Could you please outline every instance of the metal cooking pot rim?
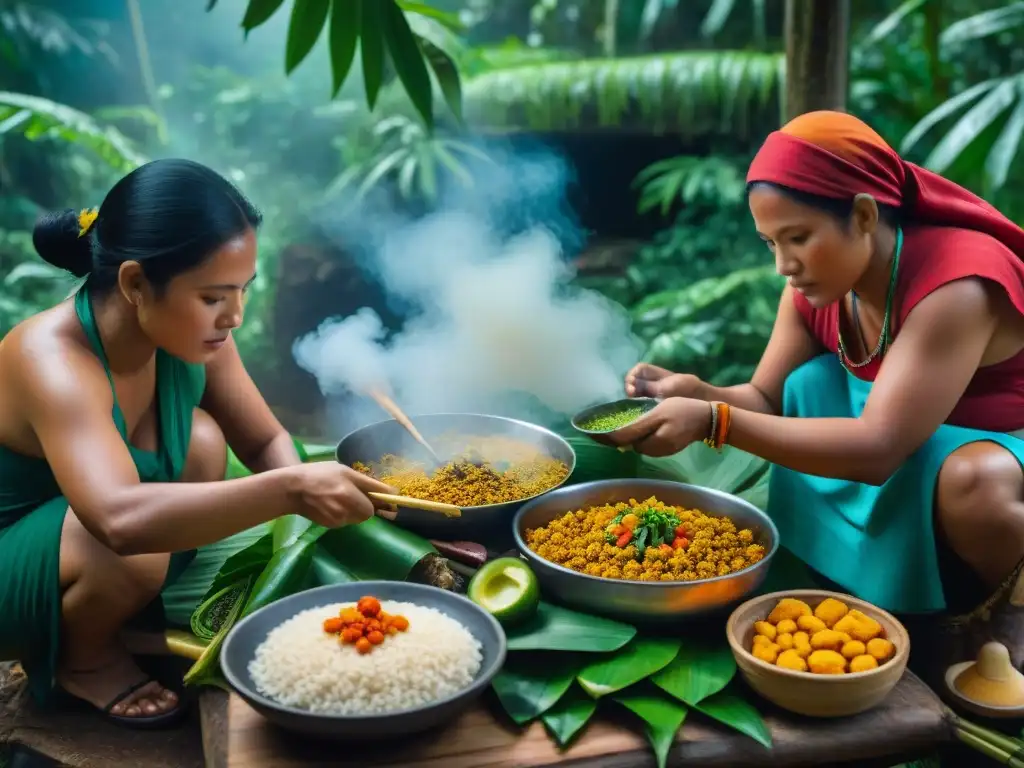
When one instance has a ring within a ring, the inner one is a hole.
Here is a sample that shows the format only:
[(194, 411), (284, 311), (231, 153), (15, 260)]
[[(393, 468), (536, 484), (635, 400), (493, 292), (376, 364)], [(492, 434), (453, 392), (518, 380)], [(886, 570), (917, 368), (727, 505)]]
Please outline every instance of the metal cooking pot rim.
[[(483, 414), (468, 412), (437, 412), (412, 415), (408, 416), (414, 424), (417, 419), (428, 418), (475, 418), (499, 421), (518, 425), (545, 435), (562, 444), (571, 458), (568, 464), (569, 472), (561, 482), (532, 496), (492, 504), (460, 507), (463, 511), (471, 512), (498, 508), (513, 504), (524, 504), (562, 487), (575, 470), (577, 461), (576, 453), (572, 446), (564, 437), (545, 427), (520, 419), (490, 414)], [(335, 451), (335, 460), (340, 463), (340, 451), (343, 443), (357, 433), (397, 421), (392, 418), (386, 418), (352, 430), (338, 441)]]
[(570, 576), (605, 585), (613, 584), (637, 586), (655, 589), (670, 589), (728, 580), (769, 565), (780, 546), (780, 539), (777, 527), (769, 516), (753, 504), (738, 496), (720, 490), (677, 481), (649, 478), (614, 478), (591, 481), (570, 486), (564, 486), (558, 490), (567, 492), (602, 486), (610, 486), (637, 483), (654, 487), (674, 486), (693, 489), (711, 495), (728, 497), (750, 507), (757, 512), (771, 535), (771, 546), (761, 560), (740, 570), (725, 575), (687, 581), (677, 581), (671, 582), (616, 579), (594, 576), (576, 571), (543, 558), (530, 550), (520, 533), (520, 522), (534, 504), (524, 504), (516, 513), (512, 522), (516, 546), (527, 560), (535, 559), (558, 572), (562, 576)]

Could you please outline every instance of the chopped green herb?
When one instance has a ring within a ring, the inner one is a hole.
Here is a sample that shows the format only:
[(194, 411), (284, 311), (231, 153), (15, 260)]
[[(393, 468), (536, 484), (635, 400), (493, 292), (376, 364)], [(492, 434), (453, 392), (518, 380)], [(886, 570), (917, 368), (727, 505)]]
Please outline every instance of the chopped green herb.
[(644, 413), (644, 408), (637, 406), (630, 406), (618, 411), (596, 415), (579, 424), (581, 428), (588, 431), (611, 431), (622, 427), (640, 418)]

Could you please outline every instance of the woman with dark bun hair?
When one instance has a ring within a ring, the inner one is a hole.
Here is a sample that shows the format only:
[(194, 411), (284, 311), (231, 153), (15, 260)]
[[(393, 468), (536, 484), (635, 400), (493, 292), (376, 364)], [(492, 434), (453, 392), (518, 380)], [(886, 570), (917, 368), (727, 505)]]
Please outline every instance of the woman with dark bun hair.
[(934, 615), (978, 608), (946, 625), (964, 637), (966, 627), (986, 625), (970, 642), (990, 636), (1007, 646), (1018, 668), (1024, 661), (1024, 230), (987, 203), (951, 181), (903, 160), (874, 130), (850, 114), (812, 111), (770, 134), (748, 169), (748, 200), (756, 228), (775, 258), (776, 271), (787, 279), (770, 340), (751, 382), (721, 389), (689, 376), (641, 364), (626, 377), (627, 394), (665, 397), (648, 415), (612, 436), (612, 441), (660, 456), (702, 439), (717, 448), (726, 443), (773, 462), (768, 508), (785, 546), (827, 580), (882, 607), (905, 614)]
[[(231, 184), (207, 167), (185, 160), (167, 159), (145, 164), (116, 183), (97, 210), (67, 211), (45, 217), (36, 226), (33, 243), (42, 258), (86, 281), (73, 297), (19, 324), (0, 343), (0, 658), (22, 659), (33, 695), (43, 703), (58, 689), (93, 705), (108, 718), (130, 727), (163, 726), (183, 714), (176, 695), (143, 674), (119, 639), (123, 626), (156, 598), (165, 584), (180, 574), (199, 547), (285, 514), (299, 514), (330, 528), (362, 521), (375, 513), (368, 491), (389, 491), (387, 486), (336, 463), (302, 465), (291, 440), (247, 375), (230, 333), (242, 323), (245, 290), (255, 277), (258, 212)], [(227, 444), (255, 474), (224, 482)]]

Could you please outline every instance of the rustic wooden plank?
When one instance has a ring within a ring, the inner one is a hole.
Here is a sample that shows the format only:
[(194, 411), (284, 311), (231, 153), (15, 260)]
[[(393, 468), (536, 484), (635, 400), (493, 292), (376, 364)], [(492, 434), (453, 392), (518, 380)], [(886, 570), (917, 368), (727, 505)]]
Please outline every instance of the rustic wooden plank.
[[(269, 724), (236, 695), (204, 697), (204, 708), (210, 708), (209, 726), (227, 732), (226, 751), (207, 755), (209, 768), (314, 768), (343, 765), (388, 768), (531, 768), (572, 764), (576, 768), (622, 768), (655, 765), (647, 742), (629, 715), (593, 721), (581, 739), (561, 753), (539, 722), (519, 731), (486, 701), (466, 712), (443, 731), (384, 745), (328, 744), (289, 734)], [(762, 707), (773, 735), (774, 749), (767, 750), (748, 738), (696, 715), (687, 720), (670, 757), (670, 765), (731, 766), (823, 766), (826, 759), (870, 760), (885, 757), (906, 758), (926, 755), (938, 745), (952, 740), (951, 714), (932, 691), (909, 671), (883, 705), (870, 712), (851, 718), (832, 720), (805, 719), (767, 706)]]
[(61, 707), (41, 712), (28, 699), (25, 692), (25, 678), (18, 665), (0, 664), (0, 743), (23, 747), (69, 768), (109, 768), (113, 766), (145, 766), (149, 768), (203, 768), (203, 757), (198, 708), (193, 706), (186, 721), (176, 728), (158, 731), (137, 731), (118, 726), (103, 720), (94, 709), (86, 705), (79, 707)]
[(222, 689), (210, 687), (203, 689), (199, 696), (200, 716), (203, 750), (206, 768), (225, 768), (227, 764), (228, 728), (228, 714), (229, 694)]

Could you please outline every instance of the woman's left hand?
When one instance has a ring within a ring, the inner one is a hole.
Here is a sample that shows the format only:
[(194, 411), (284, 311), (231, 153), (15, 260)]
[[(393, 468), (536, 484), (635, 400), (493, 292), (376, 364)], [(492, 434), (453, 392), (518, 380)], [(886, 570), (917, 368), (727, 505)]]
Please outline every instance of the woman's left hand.
[(687, 398), (672, 397), (666, 399), (638, 420), (614, 432), (604, 435), (602, 441), (617, 447), (630, 446), (639, 453), (656, 457), (672, 455), (682, 450), (692, 443), (704, 440), (709, 436), (712, 422), (711, 405), (706, 401)]

